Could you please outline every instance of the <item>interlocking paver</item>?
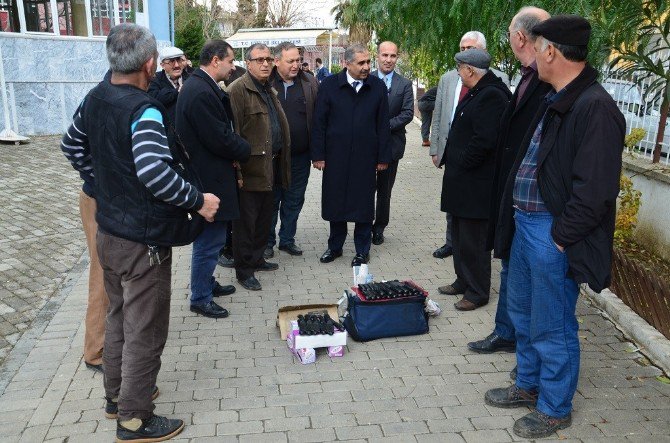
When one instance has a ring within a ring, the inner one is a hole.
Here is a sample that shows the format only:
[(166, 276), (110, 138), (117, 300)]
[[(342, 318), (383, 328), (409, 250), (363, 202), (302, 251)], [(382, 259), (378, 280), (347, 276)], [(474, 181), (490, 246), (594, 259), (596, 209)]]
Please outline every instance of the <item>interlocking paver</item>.
[[(451, 306), (457, 298), (436, 294), (435, 288), (454, 279), (452, 259), (438, 260), (429, 255), (443, 240), (443, 214), (437, 210), (442, 174), (431, 166), (425, 148), (420, 148), (417, 127), (409, 126), (408, 149), (400, 165), (393, 200), (392, 220), (383, 245), (372, 248), (371, 271), (379, 278), (412, 278), (427, 289), (444, 310), (441, 316), (431, 319), (429, 335), (393, 338), (364, 343), (349, 342), (344, 358), (330, 358), (320, 350), (315, 365), (302, 365), (289, 354), (275, 327), (277, 308), (288, 304), (335, 302), (350, 281), (349, 256), (354, 256), (351, 239), (345, 246), (345, 257), (325, 266), (317, 262), (327, 235), (327, 223), (320, 218), (320, 172), (313, 171), (296, 239), (305, 252), (302, 257), (292, 257), (280, 251), (273, 260), (281, 266), (277, 272), (258, 275), (266, 290), (256, 294), (238, 288), (238, 293), (218, 300), (232, 312), (229, 318), (216, 321), (196, 316), (188, 310), (190, 248), (174, 248), (173, 283), (169, 336), (158, 381), (161, 393), (156, 402), (156, 412), (184, 419), (188, 426), (177, 441), (369, 441), (468, 442), (520, 440), (512, 435), (512, 422), (527, 413), (528, 409), (503, 410), (484, 405), (483, 394), (489, 388), (510, 384), (508, 374), (515, 362), (514, 354), (470, 354), (464, 345), (489, 333), (493, 325), (499, 264), (494, 262), (492, 303), (476, 312), (460, 313)], [(57, 150), (58, 137), (40, 138), (3, 158), (22, 167), (0, 169), (0, 191), (5, 195), (20, 194), (19, 181), (35, 167), (46, 168), (49, 184), (38, 180), (30, 185), (41, 192), (32, 219), (19, 211), (17, 219), (9, 219), (7, 208), (0, 208), (0, 227), (8, 233), (0, 242), (0, 358), (12, 349), (0, 368), (0, 425), (4, 441), (103, 441), (113, 440), (115, 421), (103, 419), (102, 378), (85, 369), (81, 360), (86, 293), (87, 258), (77, 210), (79, 179)], [(554, 435), (556, 441), (665, 441), (670, 433), (670, 387), (654, 379), (659, 373), (588, 300), (580, 299), (578, 306), (582, 352), (581, 376), (574, 402), (573, 426)], [(234, 280), (233, 270), (218, 268), (215, 275), (224, 285)], [(28, 197), (21, 195), (5, 205), (17, 209)]]

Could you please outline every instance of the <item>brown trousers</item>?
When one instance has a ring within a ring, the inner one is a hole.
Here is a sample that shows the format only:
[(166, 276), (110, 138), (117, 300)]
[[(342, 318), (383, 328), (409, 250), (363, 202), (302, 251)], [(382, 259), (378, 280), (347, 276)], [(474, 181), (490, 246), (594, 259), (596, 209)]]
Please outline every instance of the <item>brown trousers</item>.
[(98, 256), (96, 244), (97, 223), (95, 217), (97, 205), (95, 199), (80, 191), (79, 202), (80, 214), (88, 248), (90, 265), (88, 287), (88, 300), (85, 323), (84, 352), (84, 361), (90, 364), (97, 365), (102, 364), (102, 357), (105, 332), (105, 321), (109, 300), (104, 288), (103, 273)]
[(154, 408), (151, 398), (161, 364), (161, 357), (168, 333), (171, 290), (171, 248), (160, 248), (161, 264), (150, 265), (147, 246), (107, 234), (99, 230), (97, 236), (97, 246), (110, 305), (107, 316), (103, 357), (104, 367), (104, 385), (106, 396), (110, 398), (118, 397), (118, 418), (125, 421), (134, 418), (146, 419), (150, 417)]

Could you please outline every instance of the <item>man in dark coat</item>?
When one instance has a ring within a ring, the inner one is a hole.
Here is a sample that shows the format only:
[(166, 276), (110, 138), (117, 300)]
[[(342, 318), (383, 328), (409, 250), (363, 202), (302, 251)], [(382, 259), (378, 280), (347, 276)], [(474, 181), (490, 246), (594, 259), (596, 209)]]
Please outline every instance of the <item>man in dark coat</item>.
[(342, 255), (342, 249), (347, 233), (347, 222), (355, 222), (354, 240), (356, 251), (352, 267), (369, 261), (376, 181), (376, 171), (384, 170), (392, 160), (391, 148), (388, 141), (390, 135), (387, 90), (385, 84), (378, 77), (370, 76), (370, 54), (363, 45), (354, 44), (345, 51), (345, 69), (339, 73), (325, 78), (321, 84), (317, 100), (312, 130), (311, 156), (314, 168), (324, 171), (322, 186), (322, 217), (331, 223), (327, 249), (320, 259), (322, 263), (331, 262)]
[[(534, 26), (550, 17), (546, 11), (533, 7), (523, 7), (512, 19), (509, 28), (509, 43), (514, 54), (521, 64), (522, 77), (501, 119), (501, 129), (496, 152), (496, 158), (487, 249), (492, 249), (493, 239), (503, 188), (526, 132), (540, 105), (543, 98), (550, 90), (550, 85), (538, 79), (533, 43), (535, 38), (531, 31)], [(468, 348), (474, 352), (487, 353), (499, 351), (514, 352), (515, 346), (515, 331), (507, 311), (507, 279), (509, 255), (502, 257), (502, 269), (500, 275), (500, 284), (494, 331), (482, 340), (468, 343)]]
[(295, 243), (298, 219), (305, 200), (305, 193), (308, 182), (311, 166), (309, 149), (311, 123), (319, 85), (316, 79), (300, 70), (299, 63), (300, 57), (298, 48), (291, 42), (282, 42), (274, 48), (275, 65), (269, 80), (277, 92), (277, 96), (287, 118), (290, 131), (291, 149), (291, 182), (287, 190), (276, 183), (274, 188), (275, 205), (272, 218), (272, 224), (264, 257), (269, 258), (274, 256), (274, 246), (276, 242), (276, 228), (279, 220), (281, 220), (278, 249), (294, 256), (300, 256), (304, 252)]
[[(169, 118), (166, 127), (169, 125), (174, 127), (175, 121), (177, 99), (180, 91), (189, 74), (183, 67), (184, 53), (179, 48), (173, 47), (162, 48), (160, 55), (160, 62), (163, 70), (158, 72), (150, 84), (148, 93), (164, 105)], [(172, 130), (168, 127), (168, 137), (173, 138)]]
[(490, 56), (484, 49), (470, 49), (456, 53), (457, 71), (468, 92), (456, 107), (441, 165), (445, 165), (441, 202), (441, 210), (453, 215), (453, 234), (454, 266), (457, 278), (452, 284), (440, 288), (440, 292), (450, 294), (464, 294), (464, 298), (455, 304), (456, 309), (466, 311), (473, 310), (488, 303), (490, 288), (491, 266), (490, 253), (486, 248), (486, 240), (494, 166), (495, 145), (499, 134), (500, 116), (503, 112), (511, 94), (501, 79), (489, 70)]
[(389, 141), (391, 146), (392, 160), (387, 169), (377, 173), (377, 189), (375, 218), (373, 226), (372, 244), (379, 245), (384, 242), (384, 231), (389, 222), (392, 189), (395, 182), (399, 160), (403, 157), (406, 143), (406, 132), (405, 127), (412, 121), (414, 113), (414, 99), (411, 81), (394, 71), (398, 58), (398, 48), (396, 44), (387, 40), (379, 44), (377, 57), (379, 69), (372, 72), (372, 76), (378, 76), (386, 85), (388, 92), (390, 136)]
[(238, 192), (234, 162), (245, 161), (250, 157), (250, 145), (234, 131), (231, 105), (227, 94), (220, 89), (217, 83), (227, 78), (235, 68), (233, 64), (234, 53), (229, 44), (221, 40), (211, 40), (204, 45), (200, 57), (200, 68), (196, 70), (180, 92), (176, 109), (176, 128), (202, 181), (203, 189), (216, 195), (223, 202), (215, 217), (215, 222), (208, 224), (193, 244), (191, 272), (191, 311), (211, 318), (222, 318), (228, 316), (228, 311), (212, 301), (212, 297), (234, 293), (235, 289), (232, 285), (221, 286), (213, 276), (219, 253), (226, 240), (226, 229), (228, 221), (239, 218)]
[(511, 387), (488, 390), (484, 398), (489, 405), (500, 407), (536, 406), (534, 411), (516, 421), (513, 433), (524, 438), (535, 439), (549, 436), (571, 425), (572, 400), (578, 384), (580, 360), (579, 327), (575, 313), (580, 283), (587, 283), (595, 291), (600, 291), (610, 284), (614, 226), (625, 129), (625, 120), (613, 99), (597, 81), (598, 72), (586, 63), (591, 26), (588, 21), (578, 16), (558, 15), (533, 27), (533, 33), (539, 36), (534, 44), (539, 78), (553, 87), (540, 108), (523, 143), (505, 186), (496, 235), (496, 253), (510, 251), (508, 282), (508, 311), (516, 332), (517, 379)]
[(437, 86), (434, 86), (426, 91), (417, 101), (417, 105), (420, 112), (422, 121), (421, 126), (422, 146), (426, 147), (430, 147), (430, 133), (433, 111), (434, 111), (437, 91)]

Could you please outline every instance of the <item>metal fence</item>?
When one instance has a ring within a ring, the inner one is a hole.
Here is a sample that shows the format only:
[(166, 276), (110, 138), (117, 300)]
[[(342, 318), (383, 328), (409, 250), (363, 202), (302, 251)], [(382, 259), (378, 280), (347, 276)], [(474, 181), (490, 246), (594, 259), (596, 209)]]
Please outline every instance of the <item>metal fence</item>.
[[(641, 128), (645, 130), (646, 134), (636, 149), (632, 150), (634, 154), (651, 160), (656, 141), (659, 126), (661, 97), (655, 97), (647, 91), (650, 80), (634, 81), (627, 77), (623, 77), (615, 72), (605, 71), (603, 75), (602, 85), (615, 100), (626, 119), (626, 133), (629, 134), (633, 128)], [(662, 141), (661, 158), (661, 163), (670, 164), (670, 118), (665, 124), (665, 133)]]

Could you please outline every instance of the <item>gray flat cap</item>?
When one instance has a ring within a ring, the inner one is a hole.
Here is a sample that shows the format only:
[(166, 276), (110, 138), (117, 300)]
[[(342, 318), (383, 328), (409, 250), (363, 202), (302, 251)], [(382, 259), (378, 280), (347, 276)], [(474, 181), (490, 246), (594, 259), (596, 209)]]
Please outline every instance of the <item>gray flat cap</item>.
[(484, 69), (488, 69), (490, 65), (491, 58), (487, 51), (479, 49), (474, 48), (459, 52), (454, 56), (455, 62), (469, 65), (477, 68)]

